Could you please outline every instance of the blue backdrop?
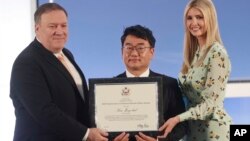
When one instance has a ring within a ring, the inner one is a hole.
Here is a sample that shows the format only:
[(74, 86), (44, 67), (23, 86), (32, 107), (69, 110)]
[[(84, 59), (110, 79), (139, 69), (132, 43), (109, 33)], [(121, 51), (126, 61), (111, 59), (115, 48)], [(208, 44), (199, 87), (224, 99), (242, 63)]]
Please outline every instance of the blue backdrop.
[[(182, 61), (183, 39), (183, 11), (188, 0), (125, 0), (121, 1), (117, 0), (110, 0), (106, 1), (102, 0), (53, 0), (65, 7), (69, 15), (69, 40), (66, 47), (72, 51), (76, 60), (84, 72), (87, 78), (102, 77), (112, 77), (124, 71), (124, 66), (122, 62), (120, 37), (123, 31), (124, 27), (136, 24), (140, 24), (149, 27), (153, 32), (156, 38), (156, 49), (155, 56), (152, 62), (151, 67), (153, 70), (176, 78), (179, 72)], [(230, 1), (226, 0), (214, 0), (218, 15), (219, 23), (222, 39), (231, 59), (232, 65), (232, 72), (229, 80), (242, 79), (250, 79), (250, 64), (246, 61), (250, 60), (250, 44), (249, 40), (250, 26), (250, 20), (249, 16), (250, 10), (250, 0), (244, 0)], [(226, 98), (225, 102), (225, 106), (227, 110), (233, 118), (234, 123), (241, 123), (250, 124), (250, 114), (247, 113), (250, 111), (250, 93), (249, 97), (241, 98)], [(49, 0), (38, 0), (39, 4), (47, 2)]]

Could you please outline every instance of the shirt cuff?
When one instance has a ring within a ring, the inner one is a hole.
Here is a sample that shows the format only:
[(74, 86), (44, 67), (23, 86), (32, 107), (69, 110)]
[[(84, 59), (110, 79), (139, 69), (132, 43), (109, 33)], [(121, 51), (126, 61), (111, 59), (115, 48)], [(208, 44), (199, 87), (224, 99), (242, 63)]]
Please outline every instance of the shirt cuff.
[(89, 129), (87, 129), (87, 130), (82, 140), (82, 141), (86, 141), (88, 137), (89, 133)]

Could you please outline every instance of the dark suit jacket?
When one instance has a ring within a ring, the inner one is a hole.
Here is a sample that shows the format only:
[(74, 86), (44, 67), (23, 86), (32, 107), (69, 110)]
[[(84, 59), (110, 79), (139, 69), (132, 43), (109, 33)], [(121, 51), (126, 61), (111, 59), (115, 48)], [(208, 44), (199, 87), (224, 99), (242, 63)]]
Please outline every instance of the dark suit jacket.
[[(173, 117), (185, 111), (184, 101), (183, 101), (181, 93), (176, 79), (169, 77), (168, 76), (156, 73), (150, 70), (149, 78), (150, 77), (161, 77), (163, 81), (163, 103), (164, 119), (165, 121), (172, 117)], [(183, 137), (186, 133), (187, 129), (187, 124), (185, 123), (179, 123), (174, 129), (168, 136), (166, 140), (171, 141), (177, 141)], [(125, 72), (121, 74), (116, 77), (127, 77)], [(132, 139), (130, 140), (135, 140), (133, 139)]]
[(27, 48), (22, 51), (15, 61), (13, 65), (10, 84), (10, 95), (15, 109), (16, 121), (14, 137), (14, 141), (81, 141), (85, 134), (89, 125), (88, 107), (88, 103), (83, 101), (88, 101), (87, 93), (88, 93), (86, 81), (82, 72), (75, 62), (71, 53), (67, 49), (63, 49), (64, 54), (66, 55), (79, 72), (83, 82), (83, 89), (86, 100), (83, 100), (80, 95), (74, 80), (66, 69), (58, 59), (49, 51), (45, 48), (35, 39)]

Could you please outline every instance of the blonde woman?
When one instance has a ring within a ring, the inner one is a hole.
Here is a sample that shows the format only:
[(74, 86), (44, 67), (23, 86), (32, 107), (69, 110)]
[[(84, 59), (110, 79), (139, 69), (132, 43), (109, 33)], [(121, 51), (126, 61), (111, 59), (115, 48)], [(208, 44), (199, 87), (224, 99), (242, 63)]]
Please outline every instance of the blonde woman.
[(188, 141), (229, 141), (229, 126), (231, 122), (231, 118), (226, 112), (223, 105), (225, 90), (229, 75), (231, 70), (231, 66), (229, 58), (221, 40), (218, 24), (216, 11), (214, 5), (211, 0), (191, 0), (187, 5), (184, 14), (185, 33), (184, 46), (184, 61), (179, 77), (179, 84), (183, 93), (188, 99), (187, 111), (174, 117), (169, 119), (159, 130), (164, 132), (164, 134), (158, 138), (166, 137), (170, 133), (177, 123), (185, 121), (189, 122), (190, 131), (187, 136)]

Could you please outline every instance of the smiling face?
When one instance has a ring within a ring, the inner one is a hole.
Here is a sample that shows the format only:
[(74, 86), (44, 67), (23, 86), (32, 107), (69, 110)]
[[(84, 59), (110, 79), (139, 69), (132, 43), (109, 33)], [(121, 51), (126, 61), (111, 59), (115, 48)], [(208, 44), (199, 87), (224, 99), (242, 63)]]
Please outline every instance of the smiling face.
[(54, 53), (61, 51), (64, 47), (68, 37), (68, 28), (67, 17), (65, 13), (61, 10), (55, 10), (48, 12), (41, 15), (41, 19), (35, 26), (35, 30), (37, 39), (42, 43), (42, 45), (50, 51)]
[(195, 37), (200, 41), (198, 42), (203, 42), (203, 44), (206, 38), (206, 34), (207, 30), (205, 26), (205, 23), (204, 16), (200, 10), (196, 8), (190, 8), (187, 13), (186, 18), (186, 26), (189, 32)]
[[(128, 35), (125, 39), (123, 46), (122, 52), (123, 60), (128, 71), (133, 74), (135, 75), (139, 75), (146, 71), (146, 70), (149, 66), (150, 62), (153, 57), (154, 53), (154, 48), (151, 47), (148, 41), (137, 37), (132, 35)], [(144, 48), (143, 51), (139, 51), (138, 49), (140, 48)], [(131, 51), (127, 50), (127, 47), (131, 48), (129, 49), (133, 48)], [(137, 50), (135, 49), (136, 47), (137, 49)]]

